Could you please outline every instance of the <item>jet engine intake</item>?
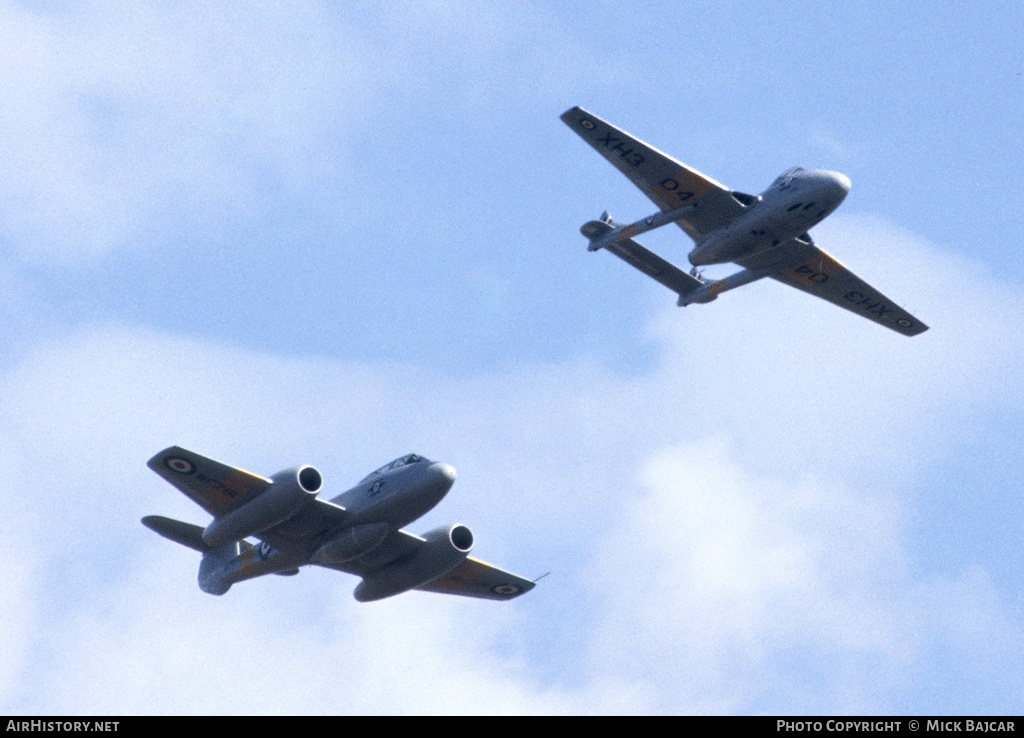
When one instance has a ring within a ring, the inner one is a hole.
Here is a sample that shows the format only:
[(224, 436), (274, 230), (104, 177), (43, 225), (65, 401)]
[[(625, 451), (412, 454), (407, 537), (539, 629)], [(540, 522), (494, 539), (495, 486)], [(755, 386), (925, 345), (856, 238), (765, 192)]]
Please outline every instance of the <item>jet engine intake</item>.
[(418, 587), (446, 574), (462, 563), (473, 546), (474, 538), (469, 528), (461, 524), (452, 524), (434, 529), (423, 536), (425, 543), (409, 556), (379, 569), (363, 579), (354, 592), (355, 599), (362, 602), (382, 599)]
[(213, 520), (202, 533), (202, 539), (207, 545), (217, 546), (253, 535), (272, 527), (290, 518), (310, 504), (322, 487), (322, 477), (318, 470), (311, 466), (303, 466), (282, 471), (271, 477), (272, 483), (259, 495), (239, 508)]

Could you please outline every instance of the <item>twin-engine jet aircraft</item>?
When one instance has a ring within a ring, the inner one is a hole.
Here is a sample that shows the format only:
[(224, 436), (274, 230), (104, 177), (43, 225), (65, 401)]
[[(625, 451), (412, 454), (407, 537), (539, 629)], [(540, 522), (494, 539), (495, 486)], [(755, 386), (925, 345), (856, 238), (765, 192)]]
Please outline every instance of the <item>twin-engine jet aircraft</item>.
[[(358, 601), (378, 600), (412, 589), (507, 601), (534, 588), (534, 583), (469, 556), (474, 535), (462, 524), (445, 525), (420, 536), (399, 529), (435, 507), (450, 489), (457, 475), (453, 467), (412, 454), (401, 457), (369, 474), (358, 485), (329, 501), (316, 497), (322, 486), (322, 476), (312, 465), (288, 469), (268, 478), (233, 468), (178, 447), (170, 447), (149, 460), (148, 466), (215, 517), (206, 528), (159, 516), (147, 516), (141, 520), (149, 528), (171, 540), (202, 553), (198, 584), (204, 592), (222, 596), (234, 583), (266, 574), (295, 575), (302, 565), (314, 564), (363, 577), (353, 594)], [(243, 540), (249, 537), (259, 538), (259, 545)]]
[[(679, 306), (710, 302), (723, 292), (767, 276), (824, 299), (909, 337), (924, 332), (928, 327), (853, 274), (830, 255), (816, 247), (807, 231), (836, 209), (850, 191), (849, 178), (835, 172), (794, 167), (777, 178), (767, 190), (757, 196), (734, 191), (688, 167), (577, 106), (562, 114), (561, 119), (633, 182), (662, 210), (629, 226), (614, 225), (607, 213), (580, 228), (592, 251), (604, 248), (677, 293)], [(688, 274), (632, 240), (636, 235), (675, 222), (696, 242), (688, 257), (694, 269)], [(744, 269), (722, 279), (706, 282), (697, 274), (697, 267), (733, 262)]]

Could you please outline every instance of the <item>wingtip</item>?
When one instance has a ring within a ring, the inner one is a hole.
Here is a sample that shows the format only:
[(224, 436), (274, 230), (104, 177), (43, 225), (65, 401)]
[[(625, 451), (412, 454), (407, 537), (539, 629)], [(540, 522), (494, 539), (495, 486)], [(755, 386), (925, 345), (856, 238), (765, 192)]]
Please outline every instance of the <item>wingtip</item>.
[(147, 462), (147, 466), (155, 470), (160, 460), (164, 457), (173, 452), (180, 452), (183, 450), (176, 446), (170, 446), (153, 455)]
[(907, 318), (904, 318), (896, 321), (896, 326), (894, 330), (908, 337), (913, 337), (921, 334), (929, 330), (929, 326), (915, 319), (913, 321)]
[(560, 115), (560, 119), (567, 124), (572, 125), (571, 119), (575, 114), (587, 112), (580, 106), (573, 106)]

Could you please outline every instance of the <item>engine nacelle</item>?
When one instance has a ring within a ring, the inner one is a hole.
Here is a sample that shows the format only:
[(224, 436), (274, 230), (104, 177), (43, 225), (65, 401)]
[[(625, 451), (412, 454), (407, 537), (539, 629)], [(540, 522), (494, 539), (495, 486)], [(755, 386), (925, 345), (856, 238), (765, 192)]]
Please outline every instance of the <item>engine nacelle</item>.
[(449, 572), (464, 561), (473, 545), (473, 536), (469, 528), (460, 524), (453, 524), (435, 529), (425, 534), (426, 543), (410, 556), (386, 566), (364, 578), (354, 591), (354, 598), (361, 602), (379, 600), (420, 586)]
[(353, 526), (346, 528), (336, 537), (319, 548), (310, 559), (311, 563), (330, 564), (337, 564), (350, 560), (370, 551), (383, 541), (392, 531), (391, 527), (384, 523), (367, 523)]
[(311, 503), (322, 486), (322, 476), (313, 466), (302, 466), (280, 472), (271, 477), (272, 484), (256, 497), (235, 510), (217, 518), (208, 525), (202, 534), (203, 541), (212, 547), (239, 540), (274, 526), (290, 518)]

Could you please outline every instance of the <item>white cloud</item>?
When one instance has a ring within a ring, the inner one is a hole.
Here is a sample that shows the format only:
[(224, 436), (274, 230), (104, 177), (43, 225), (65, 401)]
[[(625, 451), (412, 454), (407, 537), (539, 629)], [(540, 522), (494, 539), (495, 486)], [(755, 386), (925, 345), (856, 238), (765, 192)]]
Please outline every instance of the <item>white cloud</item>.
[[(207, 2), (181, 7), (145, 4), (132, 6), (100, 1), (40, 13), (13, 2), (0, 3), (0, 90), (6, 103), (0, 111), (0, 235), (28, 260), (86, 266), (118, 249), (134, 248), (170, 237), (183, 245), (197, 234), (207, 244), (257, 222), (271, 201), (275, 206), (314, 208), (329, 200), (333, 212), (347, 189), (373, 192), (366, 206), (409, 209), (408, 189), (423, 186), (420, 160), (393, 161), (390, 136), (413, 141), (440, 130), (421, 118), (460, 111), (458, 121), (447, 117), (440, 128), (458, 140), (482, 119), (503, 120), (485, 107), (509, 100), (510, 86), (517, 96), (533, 96), (538, 88), (567, 88), (566, 66), (582, 77), (587, 61), (544, 8), (468, 6), (446, 3), (381, 4), (342, 8), (316, 1), (232, 7)], [(443, 161), (429, 160), (431, 169), (452, 167), (448, 148)], [(384, 136), (379, 129), (380, 115), (394, 127)], [(359, 184), (369, 173), (385, 183)], [(523, 36), (535, 41), (528, 53), (522, 47)], [(481, 126), (494, 133), (494, 122)]]
[[(759, 703), (786, 705), (785, 711), (861, 711), (886, 699), (888, 684), (857, 666), (859, 662), (878, 664), (889, 677), (900, 672), (915, 644), (899, 593), (906, 569), (899, 532), (906, 517), (890, 499), (854, 493), (840, 483), (784, 475), (774, 479), (757, 478), (738, 468), (721, 441), (664, 450), (649, 462), (643, 478), (649, 493), (626, 507), (622, 526), (606, 543), (596, 568), (605, 600), (595, 652), (602, 655), (602, 666), (646, 680), (655, 706), (664, 711), (709, 712), (747, 711)], [(795, 685), (790, 672), (795, 665), (827, 672), (819, 683)], [(867, 690), (853, 701), (841, 690)]]
[(360, 42), (316, 4), (303, 3), (253, 12), (210, 4), (175, 9), (100, 3), (40, 15), (15, 4), (5, 3), (0, 8), (0, 86), (6, 102), (0, 114), (0, 203), (3, 234), (28, 256), (71, 264), (101, 255), (175, 223), (251, 213), (257, 206), (259, 188), (274, 187), (315, 192), (318, 181), (341, 165), (340, 126), (352, 118), (353, 101), (364, 98), (376, 80)]

